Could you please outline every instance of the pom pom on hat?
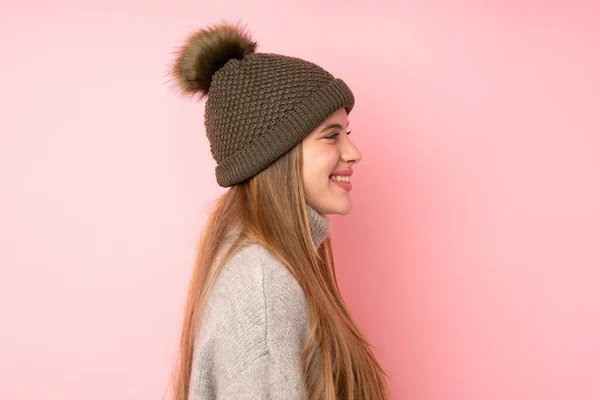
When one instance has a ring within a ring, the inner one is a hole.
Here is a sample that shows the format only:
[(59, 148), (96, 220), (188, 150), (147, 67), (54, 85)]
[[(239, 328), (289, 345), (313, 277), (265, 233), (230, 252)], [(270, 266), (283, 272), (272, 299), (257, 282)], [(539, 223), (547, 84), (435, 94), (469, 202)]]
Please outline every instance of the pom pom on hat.
[(178, 89), (185, 95), (194, 95), (198, 94), (202, 97), (208, 94), (213, 75), (231, 59), (242, 59), (248, 54), (255, 52), (257, 44), (240, 24), (221, 22), (207, 28), (201, 29), (188, 36), (185, 42), (178, 50), (175, 61), (172, 66), (171, 74), (175, 81)]

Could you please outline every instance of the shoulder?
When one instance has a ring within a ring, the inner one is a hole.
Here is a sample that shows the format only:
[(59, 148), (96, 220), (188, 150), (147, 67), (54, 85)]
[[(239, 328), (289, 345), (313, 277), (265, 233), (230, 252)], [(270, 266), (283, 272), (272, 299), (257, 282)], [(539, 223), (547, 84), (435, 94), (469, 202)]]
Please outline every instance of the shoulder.
[(286, 340), (285, 333), (293, 333), (287, 339), (296, 342), (301, 339), (307, 328), (308, 320), (308, 309), (304, 291), (287, 267), (262, 246), (257, 244), (250, 244), (240, 249), (227, 260), (215, 282), (213, 289), (207, 300), (205, 314), (200, 324), (201, 335), (209, 336), (218, 332), (220, 337), (228, 333), (243, 334), (246, 339), (253, 338), (257, 347), (263, 346), (263, 350), (267, 351), (271, 347), (281, 345), (280, 340)]
[(215, 283), (215, 297), (224, 296), (231, 298), (232, 295), (243, 300), (247, 304), (252, 304), (264, 308), (265, 302), (255, 301), (261, 299), (267, 301), (280, 301), (282, 306), (288, 305), (293, 306), (305, 305), (305, 295), (300, 285), (285, 265), (278, 260), (273, 254), (259, 244), (250, 244), (240, 249), (227, 260)]
[(310, 318), (305, 295), (300, 285), (286, 267), (262, 246), (254, 244), (242, 248), (227, 260), (206, 303), (197, 327), (194, 345), (193, 375), (195, 380), (209, 382), (216, 380), (227, 382), (260, 361), (268, 360), (271, 377), (280, 376), (299, 388), (302, 380), (301, 357), (310, 326)]

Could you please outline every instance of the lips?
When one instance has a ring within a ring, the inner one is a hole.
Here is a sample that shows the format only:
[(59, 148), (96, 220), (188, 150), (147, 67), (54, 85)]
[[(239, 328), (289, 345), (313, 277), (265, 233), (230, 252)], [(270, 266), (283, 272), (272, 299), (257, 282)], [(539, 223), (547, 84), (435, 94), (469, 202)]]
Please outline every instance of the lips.
[(352, 188), (352, 184), (350, 181), (350, 177), (354, 171), (348, 169), (346, 170), (341, 170), (337, 171), (330, 175), (330, 180), (335, 184), (345, 190), (349, 192)]
[(329, 176), (350, 176), (353, 174), (353, 170), (347, 169), (345, 170), (340, 170), (336, 171)]
[(339, 181), (331, 180), (333, 183), (334, 184), (338, 186), (347, 191), (350, 191), (352, 188), (352, 183), (343, 181)]

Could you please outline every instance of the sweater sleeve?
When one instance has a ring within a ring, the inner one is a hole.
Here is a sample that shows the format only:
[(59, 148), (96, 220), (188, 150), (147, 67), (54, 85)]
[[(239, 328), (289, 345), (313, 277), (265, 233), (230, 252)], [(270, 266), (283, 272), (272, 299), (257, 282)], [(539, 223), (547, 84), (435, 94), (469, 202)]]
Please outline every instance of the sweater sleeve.
[(300, 400), (305, 398), (301, 362), (301, 353), (307, 333), (307, 317), (306, 302), (302, 290), (289, 272), (271, 256), (260, 249), (251, 247), (238, 254), (229, 261), (219, 277), (199, 329), (193, 352), (189, 400), (253, 399)]
[(261, 400), (265, 399), (278, 400), (303, 400), (301, 387), (279, 370), (279, 366), (273, 362), (273, 358), (269, 354), (265, 354), (251, 361), (241, 370), (226, 384), (217, 386), (204, 397), (196, 397), (196, 399), (216, 399), (249, 400)]

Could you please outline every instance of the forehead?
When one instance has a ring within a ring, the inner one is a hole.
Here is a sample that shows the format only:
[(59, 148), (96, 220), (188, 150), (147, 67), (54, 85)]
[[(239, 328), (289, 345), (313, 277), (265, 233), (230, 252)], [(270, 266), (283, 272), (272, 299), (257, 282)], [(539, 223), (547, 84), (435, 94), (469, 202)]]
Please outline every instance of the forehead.
[(320, 125), (314, 131), (320, 131), (329, 125), (334, 124), (338, 124), (344, 127), (348, 124), (348, 116), (346, 110), (342, 108), (329, 115), (326, 119), (322, 121)]
[(341, 108), (328, 116), (322, 123), (321, 126), (324, 126), (331, 123), (340, 123), (344, 126), (346, 124), (348, 120), (348, 116), (346, 111), (345, 108)]

